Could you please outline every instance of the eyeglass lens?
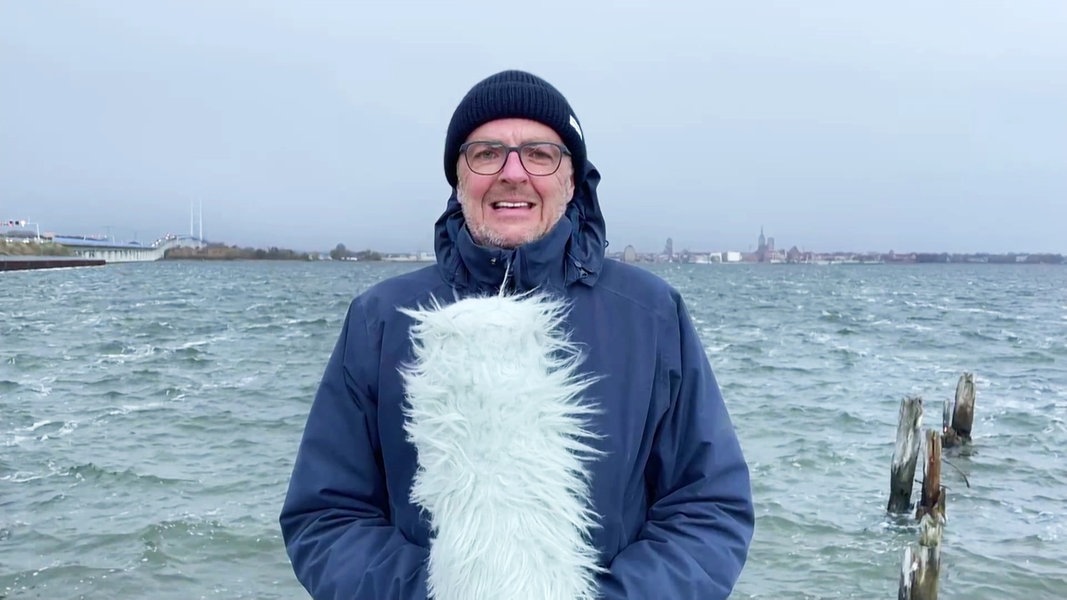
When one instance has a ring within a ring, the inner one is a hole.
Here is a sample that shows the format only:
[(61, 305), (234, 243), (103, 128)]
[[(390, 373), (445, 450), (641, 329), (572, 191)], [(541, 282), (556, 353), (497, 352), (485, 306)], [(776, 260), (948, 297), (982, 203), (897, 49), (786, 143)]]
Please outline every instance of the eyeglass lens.
[(562, 157), (562, 151), (559, 146), (549, 143), (527, 143), (514, 148), (502, 144), (489, 142), (475, 142), (468, 145), (465, 154), (468, 165), (475, 173), (486, 175), (495, 174), (502, 170), (512, 149), (517, 151), (522, 165), (526, 171), (532, 175), (548, 175), (554, 173), (559, 167)]

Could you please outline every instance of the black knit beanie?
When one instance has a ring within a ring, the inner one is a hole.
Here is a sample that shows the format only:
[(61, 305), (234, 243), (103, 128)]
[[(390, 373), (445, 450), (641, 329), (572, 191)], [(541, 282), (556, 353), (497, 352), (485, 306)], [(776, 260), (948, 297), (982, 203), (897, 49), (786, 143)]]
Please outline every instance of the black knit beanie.
[(459, 156), (459, 148), (476, 128), (490, 121), (505, 118), (525, 118), (545, 124), (554, 130), (571, 153), (577, 185), (584, 170), (586, 159), (586, 148), (580, 123), (564, 96), (548, 82), (532, 74), (516, 70), (509, 70), (492, 75), (476, 84), (465, 96), (457, 107), (451, 119), (446, 136), (444, 156), (444, 168), (447, 180), (453, 188), (458, 184), (457, 163)]

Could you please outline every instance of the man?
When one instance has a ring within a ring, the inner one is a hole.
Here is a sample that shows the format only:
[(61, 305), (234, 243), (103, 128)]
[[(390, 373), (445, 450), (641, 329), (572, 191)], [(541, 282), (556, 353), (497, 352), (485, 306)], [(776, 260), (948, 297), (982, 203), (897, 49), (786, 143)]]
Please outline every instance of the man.
[(565, 98), (546, 81), (523, 71), (504, 71), (475, 84), (455, 110), (446, 135), (444, 169), (453, 193), (435, 228), (437, 264), (375, 285), (353, 301), (309, 415), (281, 517), (282, 532), (297, 577), (315, 598), (481, 600), (706, 599), (728, 597), (745, 561), (754, 523), (748, 468), (706, 356), (679, 294), (652, 273), (605, 259), (605, 226), (595, 190), (601, 176), (587, 159), (583, 129)]

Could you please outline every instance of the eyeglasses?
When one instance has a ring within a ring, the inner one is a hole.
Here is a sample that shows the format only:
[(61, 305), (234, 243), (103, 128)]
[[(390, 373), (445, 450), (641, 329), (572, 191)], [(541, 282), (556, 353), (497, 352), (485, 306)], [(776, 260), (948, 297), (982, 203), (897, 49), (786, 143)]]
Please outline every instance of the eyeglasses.
[(476, 141), (463, 144), (459, 148), (472, 172), (481, 175), (494, 175), (502, 171), (511, 152), (516, 152), (524, 169), (532, 176), (545, 176), (554, 174), (559, 168), (564, 155), (570, 156), (571, 152), (563, 145), (550, 142), (530, 142), (515, 146), (510, 146), (497, 142)]

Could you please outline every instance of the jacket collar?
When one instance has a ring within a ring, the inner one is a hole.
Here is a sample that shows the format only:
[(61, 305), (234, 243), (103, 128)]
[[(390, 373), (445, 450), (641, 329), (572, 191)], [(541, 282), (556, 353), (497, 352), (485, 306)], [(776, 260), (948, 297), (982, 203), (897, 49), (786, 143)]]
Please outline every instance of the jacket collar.
[(587, 163), (586, 170), (563, 217), (544, 238), (513, 249), (501, 249), (477, 245), (471, 237), (464, 221), (461, 208), (454, 189), (444, 212), (435, 224), (435, 249), (438, 265), (444, 280), (457, 291), (480, 293), (495, 293), (501, 289), (506, 273), (508, 280), (507, 290), (521, 293), (535, 289), (562, 291), (574, 283), (595, 284), (603, 264), (606, 244), (605, 226), (596, 193), (600, 176), (591, 163)]

